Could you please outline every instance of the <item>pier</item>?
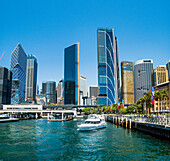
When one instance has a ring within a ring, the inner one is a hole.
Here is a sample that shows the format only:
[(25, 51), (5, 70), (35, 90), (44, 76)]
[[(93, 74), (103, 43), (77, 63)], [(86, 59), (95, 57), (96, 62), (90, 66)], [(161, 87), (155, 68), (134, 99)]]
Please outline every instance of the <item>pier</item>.
[(131, 129), (145, 133), (159, 138), (168, 139), (169, 141), (170, 137), (170, 118), (166, 117), (168, 118), (151, 117), (147, 117), (131, 116), (124, 116), (112, 115), (108, 115), (106, 118), (107, 121), (117, 125), (121, 126), (125, 128)]

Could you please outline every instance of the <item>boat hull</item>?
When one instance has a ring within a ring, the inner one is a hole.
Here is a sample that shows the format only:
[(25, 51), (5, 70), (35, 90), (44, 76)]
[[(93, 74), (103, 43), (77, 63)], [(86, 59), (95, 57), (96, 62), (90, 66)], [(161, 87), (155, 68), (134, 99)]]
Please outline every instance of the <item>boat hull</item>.
[(80, 131), (89, 131), (96, 130), (104, 128), (108, 127), (107, 126), (107, 124), (102, 124), (100, 125), (96, 125), (92, 126), (94, 125), (90, 126), (87, 126), (79, 125), (77, 130)]
[(19, 118), (12, 118), (8, 119), (0, 119), (0, 123), (13, 122), (19, 121)]

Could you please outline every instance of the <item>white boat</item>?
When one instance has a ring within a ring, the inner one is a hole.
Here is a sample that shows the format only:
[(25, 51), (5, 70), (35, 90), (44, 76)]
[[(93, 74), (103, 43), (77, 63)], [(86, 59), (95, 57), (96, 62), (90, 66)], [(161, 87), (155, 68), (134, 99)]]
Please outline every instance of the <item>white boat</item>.
[(19, 118), (12, 118), (7, 114), (1, 114), (0, 117), (0, 123), (11, 122), (19, 121)]
[(78, 125), (78, 129), (76, 130), (81, 131), (88, 131), (95, 130), (107, 127), (107, 125), (105, 121), (105, 118), (103, 116), (99, 115), (96, 115), (92, 114), (88, 116), (88, 119), (86, 119), (84, 124)]

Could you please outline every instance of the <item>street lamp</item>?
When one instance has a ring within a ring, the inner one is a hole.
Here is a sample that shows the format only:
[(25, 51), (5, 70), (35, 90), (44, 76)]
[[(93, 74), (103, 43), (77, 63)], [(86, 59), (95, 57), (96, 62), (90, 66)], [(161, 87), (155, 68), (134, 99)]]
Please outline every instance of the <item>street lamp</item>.
[(169, 121), (168, 120), (169, 111), (169, 107), (165, 108), (167, 109), (167, 126)]

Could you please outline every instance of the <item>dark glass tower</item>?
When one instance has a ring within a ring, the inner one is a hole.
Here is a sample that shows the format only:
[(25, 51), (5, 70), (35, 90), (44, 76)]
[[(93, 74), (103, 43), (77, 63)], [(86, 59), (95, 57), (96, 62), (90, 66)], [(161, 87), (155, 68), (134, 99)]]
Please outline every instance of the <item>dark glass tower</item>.
[(118, 95), (119, 91), (119, 86), (120, 82), (119, 77), (119, 68), (118, 49), (118, 41), (115, 35), (114, 34), (113, 29), (98, 29), (97, 34), (97, 41), (98, 61), (98, 87), (100, 88), (99, 99), (99, 105), (112, 105), (112, 104), (117, 102), (119, 97)]
[(35, 99), (36, 92), (37, 80), (37, 61), (36, 57), (32, 55), (28, 55), (27, 60), (27, 65), (26, 80), (26, 92), (25, 96), (26, 100), (28, 98), (33, 98)]
[(11, 64), (10, 69), (12, 72), (12, 89), (11, 104), (23, 102), (25, 99), (25, 91), (26, 77), (26, 73), (27, 57), (21, 45), (19, 43), (16, 48), (14, 50), (11, 55)]
[(65, 47), (64, 56), (64, 104), (70, 104), (79, 105), (79, 43), (77, 43), (73, 45), (66, 48)]
[(47, 102), (50, 103), (56, 103), (56, 82), (54, 81), (46, 81), (48, 82), (43, 82), (42, 85), (42, 94), (45, 94), (47, 99)]
[(12, 72), (8, 70), (8, 69), (4, 67), (0, 67), (0, 104), (10, 104), (11, 102), (11, 93), (12, 77)]

